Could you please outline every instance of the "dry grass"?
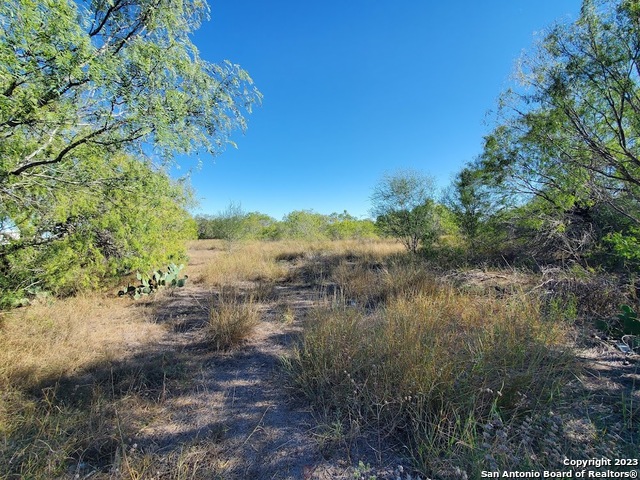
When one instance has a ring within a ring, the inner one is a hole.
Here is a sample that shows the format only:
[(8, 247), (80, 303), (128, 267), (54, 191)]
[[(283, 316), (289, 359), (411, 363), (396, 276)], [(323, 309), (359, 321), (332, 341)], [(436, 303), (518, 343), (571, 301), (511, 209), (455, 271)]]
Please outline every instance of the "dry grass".
[(96, 294), (61, 300), (44, 300), (35, 305), (3, 314), (2, 333), (0, 340), (0, 385), (5, 386), (16, 384), (28, 389), (45, 381), (54, 381), (58, 378), (74, 374), (93, 364), (123, 358), (141, 346), (157, 341), (165, 332), (165, 328), (153, 321), (153, 308), (143, 303), (134, 304), (125, 298), (117, 301)]
[[(38, 304), (2, 314), (0, 323), (0, 478), (55, 478), (91, 474), (93, 478), (145, 478), (153, 474), (161, 478), (215, 478), (213, 445), (186, 445), (182, 451), (161, 458), (132, 444), (129, 440), (147, 422), (161, 414), (165, 392), (175, 382), (184, 382), (184, 360), (169, 352), (156, 351), (153, 346), (167, 331), (170, 322), (163, 325), (155, 321), (154, 310), (165, 293), (134, 302), (127, 298), (115, 299), (97, 294), (59, 300), (42, 299)], [(190, 279), (207, 283), (222, 292), (214, 300), (207, 329), (216, 348), (223, 349), (242, 342), (250, 333), (258, 318), (257, 303), (272, 300), (275, 280), (287, 279), (295, 266), (321, 253), (327, 246), (282, 242), (228, 245), (222, 242), (207, 241), (190, 244), (191, 261), (187, 268)], [(363, 251), (375, 244), (363, 245), (353, 243), (330, 244), (331, 248), (344, 252), (348, 249)], [(292, 311), (283, 305), (282, 321), (292, 321)], [(245, 295), (234, 289), (244, 281), (252, 284), (242, 286)], [(376, 248), (385, 249), (388, 245), (380, 244)]]
[(330, 280), (335, 283), (339, 290), (342, 298), (348, 303), (364, 307), (372, 307), (395, 298), (409, 298), (433, 290), (434, 286), (434, 274), (428, 271), (418, 259), (406, 258), (400, 259), (392, 256), (386, 259), (364, 257), (357, 257), (355, 261), (340, 261), (331, 272)]
[(167, 326), (156, 322), (155, 308), (167, 293), (160, 293), (135, 302), (127, 298), (111, 298), (97, 294), (59, 300), (43, 299), (39, 303), (3, 314), (0, 341), (0, 479), (32, 478), (37, 479), (66, 478), (126, 479), (152, 478), (215, 478), (210, 446), (188, 445), (168, 455), (159, 455), (143, 450), (130, 440), (142, 426), (161, 413), (165, 390), (183, 379), (180, 362), (171, 352), (156, 351), (154, 345), (167, 333)]
[[(301, 282), (333, 295), (334, 306), (310, 312), (299, 347), (289, 364), (295, 384), (327, 418), (326, 442), (344, 441), (345, 436), (369, 431), (371, 445), (380, 452), (386, 439), (393, 438), (408, 448), (420, 469), (434, 478), (476, 478), (481, 470), (539, 470), (556, 464), (560, 454), (575, 451), (574, 458), (591, 458), (600, 452), (572, 450), (560, 433), (569, 426), (549, 410), (556, 407), (561, 384), (576, 370), (565, 332), (580, 312), (578, 307), (597, 291), (594, 287), (581, 297), (575, 280), (560, 301), (541, 303), (540, 296), (523, 294), (524, 282), (510, 288), (465, 289), (450, 280), (442, 282), (421, 260), (404, 255), (400, 244), (382, 241), (226, 243), (215, 241), (192, 242), (187, 272), (190, 278), (215, 290), (205, 331), (214, 349), (222, 350), (243, 344), (259, 320), (261, 304), (271, 302), (278, 319), (288, 324), (298, 318), (295, 308), (273, 294), (277, 282)], [(0, 478), (110, 478), (218, 478), (220, 456), (214, 441), (182, 445), (182, 449), (161, 455), (141, 448), (129, 439), (148, 422), (162, 415), (165, 392), (189, 378), (186, 360), (174, 352), (148, 353), (170, 326), (156, 323), (154, 311), (161, 297), (153, 296), (137, 302), (92, 295), (42, 303), (3, 314), (0, 320)], [(637, 405), (632, 404), (626, 417), (627, 430), (637, 432)], [(598, 443), (604, 435), (596, 429), (588, 442), (577, 439), (575, 443)], [(637, 452), (637, 441), (628, 450)]]
[(218, 455), (217, 446), (201, 442), (193, 444), (185, 444), (179, 450), (163, 454), (152, 454), (139, 451), (135, 445), (123, 444), (118, 450), (115, 461), (110, 473), (106, 475), (91, 476), (91, 478), (108, 479), (118, 478), (135, 480), (142, 479), (192, 480), (197, 479), (221, 479), (220, 471), (222, 470), (215, 460)]
[(241, 343), (251, 336), (260, 319), (260, 312), (251, 295), (244, 295), (235, 289), (223, 290), (212, 299), (209, 315), (209, 321), (207, 327), (207, 337), (213, 346), (215, 350), (226, 350)]
[[(290, 367), (296, 385), (316, 406), (319, 412), (331, 412), (339, 421), (372, 431), (380, 443), (389, 436), (400, 439), (413, 454), (417, 463), (426, 473), (437, 474), (437, 459), (445, 459), (474, 475), (491, 467), (487, 459), (491, 449), (482, 447), (480, 428), (495, 416), (516, 419), (531, 412), (542, 412), (575, 368), (570, 354), (564, 351), (565, 333), (561, 325), (544, 320), (537, 300), (519, 294), (505, 299), (466, 295), (449, 286), (440, 283), (414, 266), (374, 270), (356, 266), (352, 268), (344, 265), (334, 270), (346, 293), (370, 308), (373, 297), (379, 302), (374, 310), (341, 306), (316, 312), (308, 322), (302, 341)], [(501, 468), (514, 467), (522, 451), (502, 459)]]
[(233, 249), (220, 250), (214, 261), (202, 269), (200, 280), (208, 285), (217, 287), (236, 284), (245, 281), (273, 281), (285, 278), (289, 270), (287, 265), (276, 260), (278, 249), (268, 243), (250, 242), (236, 245)]
[[(201, 241), (196, 244), (198, 249), (207, 249), (216, 251), (215, 260), (194, 270), (197, 281), (213, 286), (231, 285), (247, 281), (281, 281), (289, 278), (292, 272), (292, 266), (318, 261), (322, 264), (326, 257), (352, 257), (378, 259), (402, 252), (402, 246), (395, 242), (379, 240), (371, 241), (357, 241), (353, 240), (312, 242), (298, 241), (287, 241), (267, 242), (251, 241), (234, 244), (230, 249), (224, 241)], [(191, 258), (197, 262), (202, 255), (196, 250), (191, 252)]]
[[(166, 328), (154, 322), (153, 308), (148, 301), (134, 304), (128, 299), (114, 299), (95, 294), (61, 300), (44, 299), (34, 305), (3, 314), (0, 342), (0, 437), (0, 469), (2, 478), (56, 478), (89, 461), (101, 465), (112, 460), (121, 443), (120, 432), (115, 427), (120, 421), (119, 410), (131, 411), (131, 396), (125, 391), (141, 378), (114, 378), (120, 374), (115, 366), (112, 371), (113, 381), (110, 386), (103, 385), (104, 377), (93, 377), (93, 372), (104, 372), (104, 366), (125, 364), (137, 351), (158, 341), (166, 332)], [(82, 384), (70, 389), (66, 385), (73, 378), (85, 378)]]

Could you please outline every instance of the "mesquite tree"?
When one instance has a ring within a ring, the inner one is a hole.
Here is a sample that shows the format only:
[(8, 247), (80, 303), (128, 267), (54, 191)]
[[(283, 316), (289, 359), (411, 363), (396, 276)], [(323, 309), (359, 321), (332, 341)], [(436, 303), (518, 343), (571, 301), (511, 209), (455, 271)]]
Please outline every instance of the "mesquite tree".
[[(115, 202), (129, 209), (140, 197), (139, 187), (146, 184), (131, 177), (136, 169), (125, 165), (133, 159), (145, 165), (141, 178), (151, 175), (166, 175), (156, 167), (172, 162), (176, 155), (199, 151), (215, 153), (223, 149), (232, 130), (245, 128), (245, 115), (260, 97), (249, 76), (242, 68), (229, 62), (214, 65), (202, 59), (189, 36), (209, 14), (204, 0), (5, 0), (0, 5), (0, 224), (4, 233), (0, 249), (0, 276), (9, 277), (12, 260), (8, 257), (21, 249), (34, 248), (60, 240), (79, 226), (84, 226)], [(88, 199), (97, 197), (101, 208), (87, 208)], [(164, 191), (146, 191), (142, 197), (162, 195)]]

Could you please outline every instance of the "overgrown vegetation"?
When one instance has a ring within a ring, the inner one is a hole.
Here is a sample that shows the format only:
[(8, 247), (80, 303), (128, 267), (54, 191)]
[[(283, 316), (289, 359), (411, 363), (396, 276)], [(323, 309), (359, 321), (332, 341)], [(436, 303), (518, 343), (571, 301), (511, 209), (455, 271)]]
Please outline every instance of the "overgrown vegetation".
[(113, 179), (105, 184), (99, 183), (86, 190), (80, 189), (71, 194), (67, 189), (56, 189), (48, 199), (48, 204), (36, 215), (26, 210), (15, 211), (7, 221), (20, 233), (18, 237), (0, 244), (0, 306), (10, 306), (22, 303), (36, 292), (45, 292), (62, 296), (99, 287), (108, 279), (113, 279), (137, 270), (146, 271), (186, 259), (185, 241), (195, 235), (195, 226), (186, 210), (191, 198), (184, 185), (171, 180), (163, 173), (155, 171), (149, 166), (128, 156), (121, 156), (104, 163), (96, 159), (86, 166), (88, 175), (97, 176), (109, 171)]
[(111, 300), (94, 295), (42, 302), (3, 315), (0, 361), (0, 437), (0, 469), (2, 478), (57, 478), (89, 473), (89, 466), (121, 469), (123, 478), (128, 478), (122, 456), (128, 453), (132, 426), (139, 408), (144, 408), (144, 393), (154, 392), (156, 400), (162, 387), (163, 375), (168, 372), (169, 359), (155, 358), (156, 366), (132, 359), (128, 346), (131, 341), (140, 344), (158, 341), (166, 330), (152, 320), (152, 308), (141, 303), (133, 316), (125, 304), (114, 305)]
[[(201, 459), (216, 456), (213, 440), (173, 450), (168, 459), (129, 440), (161, 409), (172, 388), (189, 379), (189, 355), (154, 350), (152, 343), (168, 333), (149, 306), (163, 298), (144, 298), (138, 303), (86, 293), (106, 281), (138, 271), (140, 283), (124, 291), (137, 298), (163, 284), (182, 285), (174, 263), (186, 258), (184, 243), (198, 232), (200, 248), (215, 257), (192, 273), (193, 283), (212, 289), (202, 307), (205, 317), (193, 323), (211, 355), (241, 347), (261, 321), (262, 307), (273, 300), (276, 285), (311, 287), (324, 304), (308, 315), (295, 353), (284, 361), (294, 389), (309, 401), (326, 430), (322, 443), (346, 443), (346, 437), (365, 438), (380, 458), (388, 442), (409, 453), (417, 470), (435, 478), (477, 478), (481, 471), (562, 469), (562, 458), (623, 457), (638, 454), (640, 430), (636, 380), (588, 392), (574, 348), (595, 345), (623, 355), (622, 369), (639, 349), (637, 273), (640, 266), (640, 158), (638, 154), (640, 38), (640, 6), (629, 0), (585, 0), (577, 22), (554, 26), (522, 63), (521, 86), (505, 93), (496, 125), (477, 160), (467, 165), (439, 199), (428, 176), (411, 170), (385, 176), (372, 192), (374, 220), (296, 210), (279, 221), (233, 204), (218, 215), (189, 218), (191, 195), (187, 183), (170, 179), (164, 168), (174, 155), (200, 147), (218, 152), (234, 128), (244, 129), (243, 112), (261, 97), (242, 68), (231, 64), (211, 65), (200, 59), (188, 36), (208, 12), (202, 2), (129, 1), (89, 2), (12, 0), (0, 6), (0, 308), (28, 305), (0, 316), (0, 468), (3, 478), (62, 478), (66, 476), (214, 478), (218, 470)], [(297, 320), (290, 305), (279, 305), (282, 318), (289, 324)], [(179, 318), (166, 320), (175, 332), (184, 327)]]
[[(637, 99), (638, 87), (638, 5), (633, 1), (585, 0), (580, 16), (574, 23), (553, 26), (534, 50), (522, 58), (519, 87), (506, 92), (502, 100), (497, 126), (485, 140), (484, 150), (478, 160), (460, 173), (454, 186), (458, 216), (470, 241), (485, 246), (479, 252), (527, 260), (532, 263), (575, 263), (606, 268), (637, 270), (638, 225), (640, 208), (638, 204), (639, 166), (637, 119), (640, 111)], [(490, 218), (486, 218), (486, 210), (475, 208), (479, 204), (492, 205)]]
[[(303, 341), (294, 361), (294, 374), (296, 383), (321, 412), (330, 412), (372, 434), (380, 442), (390, 436), (402, 438), (425, 473), (432, 473), (445, 464), (463, 469), (474, 479), (483, 470), (495, 470), (486, 456), (497, 452), (482, 447), (482, 425), (491, 422), (494, 417), (516, 423), (531, 414), (539, 415), (548, 409), (550, 401), (572, 374), (571, 356), (561, 348), (563, 332), (558, 325), (541, 318), (536, 302), (516, 296), (506, 301), (458, 294), (450, 288), (432, 283), (414, 296), (400, 294), (373, 313), (365, 314), (359, 309), (337, 308), (317, 312), (308, 322)], [(498, 465), (500, 470), (526, 466), (535, 447), (529, 444), (517, 452), (518, 458), (502, 458)], [(534, 468), (557, 466), (540, 461)]]
[[(591, 393), (571, 385), (582, 369), (570, 346), (577, 326), (589, 318), (585, 312), (605, 312), (605, 305), (594, 295), (585, 294), (577, 308), (574, 297), (591, 288), (589, 280), (575, 276), (569, 285), (559, 281), (553, 290), (539, 290), (545, 279), (530, 272), (526, 284), (508, 272), (478, 272), (487, 285), (474, 287), (469, 276), (461, 281), (433, 271), (427, 262), (396, 255), (378, 258), (374, 263), (368, 256), (339, 257), (338, 262), (325, 261), (325, 270), (339, 289), (331, 307), (314, 311), (307, 319), (300, 344), (293, 358), (287, 364), (294, 385), (314, 406), (321, 424), (326, 425), (322, 446), (327, 451), (347, 445), (362, 437), (381, 455), (388, 443), (399, 445), (411, 455), (419, 471), (431, 478), (479, 478), (482, 471), (534, 471), (565, 470), (563, 459), (629, 455), (637, 449), (640, 425), (632, 408), (634, 420), (610, 434), (602, 430), (605, 418), (597, 414), (585, 423), (579, 410)], [(615, 410), (629, 410), (628, 400), (611, 390), (602, 399)], [(490, 281), (511, 275), (513, 280), (500, 289)], [(593, 332), (593, 325), (588, 322), (580, 327)], [(624, 297), (609, 297), (608, 305)], [(620, 317), (634, 314), (625, 309)]]
[[(319, 303), (306, 317), (296, 352), (284, 362), (294, 390), (312, 404), (319, 425), (315, 430), (321, 450), (329, 457), (363, 438), (380, 454), (392, 444), (411, 456), (415, 468), (433, 478), (474, 478), (482, 470), (540, 470), (559, 466), (564, 454), (582, 458), (629, 455), (638, 450), (638, 407), (632, 390), (598, 392), (598, 402), (574, 380), (582, 375), (571, 346), (577, 328), (590, 332), (589, 315), (598, 312), (610, 325), (633, 320), (634, 310), (608, 306), (632, 299), (631, 295), (593, 273), (565, 272), (556, 275), (500, 271), (439, 271), (394, 241), (378, 241), (246, 242), (229, 249), (225, 241), (200, 241), (191, 243), (189, 277), (211, 291), (193, 306), (202, 313), (189, 321), (154, 308), (172, 301), (172, 291), (133, 302), (126, 298), (80, 297), (58, 300), (45, 298), (28, 307), (4, 315), (0, 342), (3, 394), (0, 398), (1, 460), (6, 478), (47, 478), (90, 473), (97, 478), (216, 478), (227, 460), (216, 445), (223, 433), (158, 454), (150, 441), (140, 442), (148, 425), (168, 415), (166, 409), (191, 388), (198, 392), (199, 367), (195, 350), (159, 350), (153, 345), (168, 333), (185, 330), (203, 341), (197, 348), (212, 356), (243, 347), (270, 308), (287, 323), (300, 321), (300, 315), (278, 297), (278, 289), (296, 286), (313, 292)], [(616, 421), (615, 433), (607, 426)], [(581, 409), (590, 408), (586, 419)]]

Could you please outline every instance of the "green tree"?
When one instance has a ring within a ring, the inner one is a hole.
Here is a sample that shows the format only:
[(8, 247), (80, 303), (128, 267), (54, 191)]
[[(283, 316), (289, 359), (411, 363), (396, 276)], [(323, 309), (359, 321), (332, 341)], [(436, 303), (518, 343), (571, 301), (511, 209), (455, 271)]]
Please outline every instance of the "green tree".
[(277, 221), (271, 216), (258, 212), (249, 212), (244, 216), (245, 231), (248, 238), (255, 239), (272, 239), (272, 235), (277, 226)]
[(640, 63), (640, 7), (638, 2), (629, 0), (584, 0), (579, 19), (573, 23), (553, 26), (532, 54), (525, 56), (521, 63), (521, 89), (505, 93), (502, 104), (500, 123), (485, 142), (482, 165), (495, 186), (509, 192), (519, 205), (536, 196), (545, 205), (538, 209), (545, 217), (541, 225), (545, 237), (560, 245), (574, 256), (581, 257), (598, 243), (606, 232), (606, 225), (594, 225), (598, 211), (617, 212), (616, 223), (630, 222), (640, 226), (640, 100), (640, 80), (637, 73)]
[(217, 232), (216, 228), (215, 219), (212, 215), (206, 214), (199, 214), (194, 217), (197, 227), (197, 233), (198, 239), (213, 239), (217, 238)]
[[(182, 221), (169, 221), (154, 206), (172, 212), (178, 211), (155, 199), (173, 198), (184, 219), (189, 218), (184, 209), (188, 196), (183, 186), (172, 183), (157, 165), (172, 162), (175, 155), (201, 151), (217, 153), (228, 143), (231, 130), (245, 128), (244, 115), (260, 97), (245, 70), (228, 62), (217, 65), (202, 60), (189, 36), (209, 14), (203, 0), (91, 0), (83, 3), (70, 0), (7, 0), (0, 4), (0, 222), (4, 229), (0, 257), (0, 279), (5, 288), (25, 288), (31, 283), (55, 285), (53, 270), (44, 265), (49, 261), (54, 263), (77, 250), (77, 260), (92, 272), (92, 262), (105, 265), (97, 253), (105, 239), (96, 233), (101, 225), (109, 223), (108, 234), (119, 238), (119, 246), (131, 246), (115, 270), (125, 270), (127, 264), (134, 268), (133, 251), (138, 253), (146, 266), (150, 261), (143, 249), (132, 246), (145, 244), (137, 236), (155, 239), (163, 231), (168, 239), (182, 236), (165, 233), (171, 227), (191, 229)], [(18, 257), (30, 270), (32, 279), (15, 280)], [(144, 215), (158, 217), (158, 223)], [(141, 222), (136, 227), (125, 222)]]
[(376, 219), (376, 223), (383, 234), (397, 238), (408, 250), (415, 253), (421, 244), (428, 248), (436, 238), (438, 232), (435, 211), (435, 182), (431, 177), (412, 170), (405, 170), (385, 175), (375, 187), (371, 198), (372, 202), (372, 214)]
[(123, 153), (103, 162), (94, 158), (86, 175), (104, 176), (105, 170), (117, 166), (120, 176), (113, 179), (117, 186), (102, 182), (96, 183), (92, 189), (75, 190), (72, 195), (59, 189), (51, 199), (45, 214), (35, 215), (28, 211), (14, 217), (13, 225), (20, 233), (19, 237), (0, 245), (0, 304), (6, 306), (23, 298), (26, 293), (41, 289), (57, 294), (67, 294), (101, 285), (103, 280), (137, 270), (145, 271), (185, 259), (185, 240), (195, 237), (195, 226), (186, 209), (191, 205), (190, 191), (184, 183), (171, 180), (167, 175)]
[(346, 210), (342, 213), (333, 213), (327, 217), (327, 221), (326, 232), (329, 238), (333, 240), (346, 239), (359, 239), (372, 238), (376, 237), (375, 223), (369, 219), (359, 219), (351, 215)]
[(244, 239), (247, 235), (245, 221), (246, 213), (242, 208), (240, 203), (230, 202), (226, 209), (218, 214), (217, 218), (219, 225), (219, 238), (227, 241), (230, 245), (240, 240)]
[(223, 146), (232, 130), (246, 126), (242, 111), (260, 98), (247, 73), (229, 62), (217, 66), (201, 59), (189, 36), (208, 15), (207, 4), (200, 0), (131, 0), (93, 1), (79, 4), (70, 0), (6, 0), (0, 7), (0, 133), (3, 140), (0, 149), (0, 193), (3, 202), (16, 201), (22, 191), (56, 167), (66, 172), (90, 153), (105, 155), (124, 149), (140, 156), (141, 145), (167, 161), (177, 153), (188, 153), (200, 148), (215, 153)]
[(283, 218), (282, 223), (283, 236), (286, 238), (311, 240), (315, 240), (326, 237), (326, 227), (328, 223), (326, 216), (309, 210), (299, 210), (297, 211), (292, 211)]
[(479, 245), (482, 237), (483, 229), (489, 219), (497, 210), (500, 203), (491, 190), (487, 185), (484, 172), (476, 165), (471, 164), (457, 173), (451, 185), (444, 195), (443, 202), (452, 214), (456, 225), (468, 242), (471, 251), (475, 251)]
[(273, 218), (265, 214), (258, 212), (252, 212), (246, 213), (241, 209), (240, 205), (232, 202), (226, 209), (226, 210), (215, 215), (200, 215), (196, 216), (196, 220), (198, 227), (198, 238), (203, 239), (223, 239), (231, 241), (243, 239), (273, 239), (274, 233), (277, 229), (277, 221)]

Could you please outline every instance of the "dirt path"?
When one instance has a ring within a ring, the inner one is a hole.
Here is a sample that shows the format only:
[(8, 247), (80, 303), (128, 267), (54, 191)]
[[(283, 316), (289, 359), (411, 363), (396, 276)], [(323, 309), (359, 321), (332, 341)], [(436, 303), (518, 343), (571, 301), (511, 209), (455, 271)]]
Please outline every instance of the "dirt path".
[[(362, 459), (367, 463), (376, 462), (365, 456), (350, 460), (348, 452), (332, 452), (331, 458), (325, 458), (316, 439), (314, 418), (303, 401), (293, 399), (285, 384), (281, 359), (290, 354), (295, 339), (309, 310), (323, 302), (318, 292), (304, 285), (285, 284), (274, 287), (274, 299), (263, 305), (262, 318), (254, 333), (245, 344), (228, 352), (214, 353), (206, 340), (203, 327), (207, 320), (211, 291), (197, 285), (177, 290), (163, 302), (161, 320), (173, 326), (173, 330), (157, 348), (176, 351), (189, 372), (182, 388), (168, 392), (162, 404), (162, 412), (141, 431), (141, 442), (147, 450), (157, 453), (173, 452), (185, 445), (208, 444), (207, 459), (222, 479), (314, 479), (319, 480), (354, 478), (354, 466)], [(366, 472), (380, 479), (390, 478), (390, 468), (375, 467)]]

